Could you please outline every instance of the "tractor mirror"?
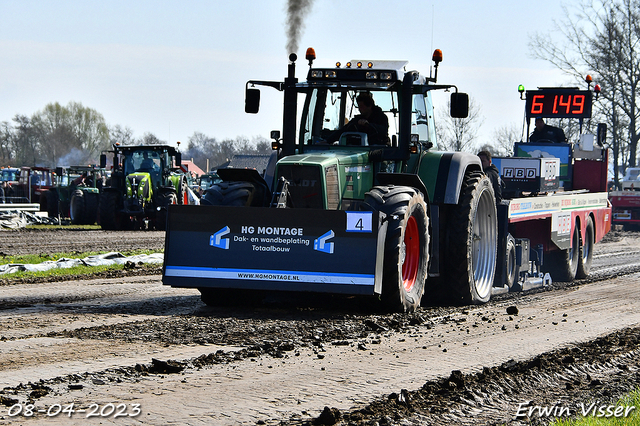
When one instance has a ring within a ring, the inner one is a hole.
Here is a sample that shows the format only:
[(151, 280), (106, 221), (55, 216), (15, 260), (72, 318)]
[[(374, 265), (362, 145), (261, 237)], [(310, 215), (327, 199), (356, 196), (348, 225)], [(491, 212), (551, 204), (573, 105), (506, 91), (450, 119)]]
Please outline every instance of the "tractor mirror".
[(177, 153), (176, 154), (175, 159), (176, 167), (181, 167), (181, 153), (179, 152)]
[(459, 92), (455, 92), (451, 94), (450, 107), (450, 115), (454, 118), (465, 118), (468, 116), (469, 104), (469, 99), (468, 94)]
[(99, 162), (100, 160), (100, 168), (106, 168), (107, 159), (105, 154), (101, 154), (100, 157)]
[(258, 113), (259, 109), (260, 99), (260, 93), (259, 89), (247, 88), (245, 96), (245, 112), (254, 114)]
[(57, 176), (61, 176), (64, 174), (64, 170), (63, 167), (56, 167), (55, 169), (55, 173)]

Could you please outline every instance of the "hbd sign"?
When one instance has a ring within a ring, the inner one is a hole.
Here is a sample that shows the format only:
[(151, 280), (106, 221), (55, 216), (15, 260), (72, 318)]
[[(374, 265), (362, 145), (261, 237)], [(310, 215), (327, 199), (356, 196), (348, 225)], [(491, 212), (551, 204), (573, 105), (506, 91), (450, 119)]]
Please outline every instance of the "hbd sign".
[(524, 168), (504, 167), (503, 170), (503, 179), (532, 179), (536, 178), (537, 174), (537, 168)]

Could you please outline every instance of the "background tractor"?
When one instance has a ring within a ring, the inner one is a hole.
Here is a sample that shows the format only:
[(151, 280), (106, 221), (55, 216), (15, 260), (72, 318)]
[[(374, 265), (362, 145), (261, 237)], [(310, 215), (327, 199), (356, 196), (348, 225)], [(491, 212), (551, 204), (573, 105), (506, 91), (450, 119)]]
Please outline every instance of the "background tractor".
[(95, 224), (98, 220), (98, 209), (101, 189), (104, 185), (106, 177), (106, 170), (95, 165), (87, 166), (73, 166), (56, 168), (57, 185), (47, 190), (47, 211), (49, 217), (70, 218), (72, 224)]
[[(103, 188), (100, 198), (100, 224), (103, 229), (150, 229), (165, 230), (167, 219), (167, 207), (172, 204), (192, 204), (196, 198), (188, 187), (188, 179), (185, 172), (181, 167), (181, 154), (174, 147), (167, 145), (137, 145), (123, 146), (115, 144), (112, 151), (113, 157), (113, 168), (109, 184)], [(101, 158), (101, 165), (106, 166), (106, 153)]]

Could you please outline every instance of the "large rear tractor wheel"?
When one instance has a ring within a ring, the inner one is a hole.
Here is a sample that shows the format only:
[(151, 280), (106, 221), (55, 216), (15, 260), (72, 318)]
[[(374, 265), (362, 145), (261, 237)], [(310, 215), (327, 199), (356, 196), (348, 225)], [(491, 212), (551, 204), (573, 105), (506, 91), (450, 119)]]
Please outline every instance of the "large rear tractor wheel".
[(548, 253), (543, 260), (543, 271), (548, 272), (554, 281), (565, 282), (572, 282), (576, 277), (580, 259), (580, 242), (578, 224), (576, 223), (573, 230), (571, 248), (563, 250), (556, 250)]
[(75, 225), (85, 224), (85, 200), (84, 193), (80, 190), (75, 190), (71, 196), (70, 205), (70, 213), (71, 223)]
[(578, 264), (578, 268), (575, 276), (580, 279), (588, 277), (590, 271), (593, 254), (593, 249), (595, 242), (595, 231), (593, 219), (589, 216), (587, 220), (587, 223), (584, 235), (582, 237), (582, 243), (580, 247), (580, 254)]
[(451, 293), (454, 302), (464, 304), (477, 304), (486, 303), (491, 297), (496, 265), (497, 245), (497, 214), (495, 198), (490, 179), (480, 172), (471, 172), (465, 176), (458, 202), (450, 212), (446, 232), (444, 261), (446, 266), (443, 272), (444, 278), (443, 282), (446, 287), (444, 291)]
[(424, 292), (429, 258), (429, 232), (427, 206), (422, 195), (413, 188), (401, 186), (379, 186), (371, 189), (365, 196), (364, 203), (372, 209), (386, 214), (387, 227), (384, 246), (384, 259), (381, 298), (384, 304), (389, 310), (398, 312), (413, 312), (419, 307)]

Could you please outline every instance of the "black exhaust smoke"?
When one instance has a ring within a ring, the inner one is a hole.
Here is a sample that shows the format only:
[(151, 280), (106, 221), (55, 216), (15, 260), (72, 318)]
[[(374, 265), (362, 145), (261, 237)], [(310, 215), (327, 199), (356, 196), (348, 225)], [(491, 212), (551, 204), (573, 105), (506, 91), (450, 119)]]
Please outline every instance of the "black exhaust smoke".
[(287, 7), (287, 53), (297, 53), (299, 40), (304, 28), (304, 18), (311, 9), (313, 0), (288, 0)]

